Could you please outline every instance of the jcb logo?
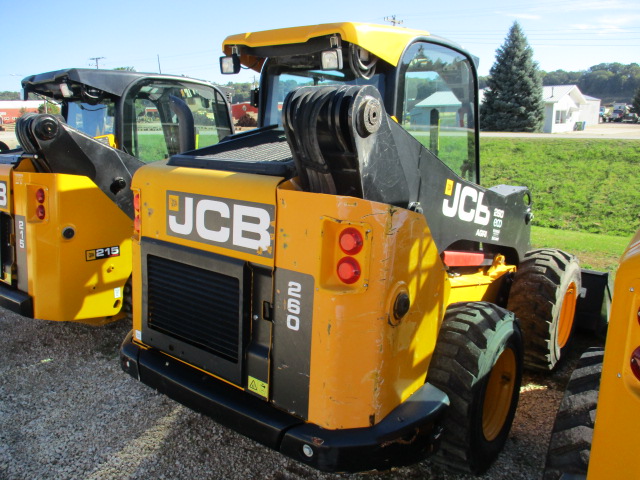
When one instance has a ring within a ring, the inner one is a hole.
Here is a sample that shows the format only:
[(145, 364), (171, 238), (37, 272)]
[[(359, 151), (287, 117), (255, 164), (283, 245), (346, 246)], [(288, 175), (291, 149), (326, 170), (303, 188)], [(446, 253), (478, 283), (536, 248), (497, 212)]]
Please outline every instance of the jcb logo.
[(272, 246), (274, 214), (274, 209), (273, 205), (234, 201), (222, 198), (167, 191), (167, 235), (186, 238), (196, 241), (252, 253), (269, 257), (273, 256)]
[(489, 224), (491, 214), (489, 208), (483, 204), (484, 192), (480, 192), (474, 188), (468, 185), (464, 186), (451, 180), (447, 180), (445, 190), (445, 194), (451, 198), (443, 200), (442, 213), (448, 217), (457, 217), (461, 220), (467, 222), (472, 222), (484, 226)]

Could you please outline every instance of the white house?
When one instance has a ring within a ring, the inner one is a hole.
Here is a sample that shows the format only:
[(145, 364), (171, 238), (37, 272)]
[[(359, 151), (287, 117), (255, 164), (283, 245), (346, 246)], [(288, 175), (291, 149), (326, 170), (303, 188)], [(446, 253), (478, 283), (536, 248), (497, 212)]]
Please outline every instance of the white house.
[[(582, 94), (576, 85), (560, 85), (556, 86), (543, 86), (543, 100), (545, 105), (543, 133), (558, 133), (572, 131), (577, 128), (576, 123), (583, 122), (581, 126), (596, 125), (599, 121), (599, 112), (601, 100), (596, 98), (590, 97)], [(479, 101), (481, 104), (484, 100), (484, 89), (479, 91)]]
[(577, 128), (576, 122), (586, 122), (581, 125), (592, 125), (598, 123), (598, 119), (600, 104), (600, 100), (595, 98), (586, 96), (582, 94), (576, 85), (558, 85), (556, 86), (547, 86), (543, 87), (543, 98), (545, 105), (544, 125), (543, 132), (548, 133), (556, 133), (572, 131)]

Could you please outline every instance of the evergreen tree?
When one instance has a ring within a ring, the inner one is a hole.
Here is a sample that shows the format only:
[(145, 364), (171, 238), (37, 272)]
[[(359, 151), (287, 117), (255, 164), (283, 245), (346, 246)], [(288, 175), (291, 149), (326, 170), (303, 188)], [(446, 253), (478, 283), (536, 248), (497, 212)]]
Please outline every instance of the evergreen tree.
[(480, 125), (483, 130), (498, 131), (514, 131), (533, 132), (540, 131), (543, 124), (544, 112), (544, 104), (542, 94), (542, 82), (537, 63), (533, 61), (533, 53), (518, 22), (514, 22), (503, 45), (496, 52), (496, 60), (491, 69), (484, 95), (484, 101), (481, 107)]

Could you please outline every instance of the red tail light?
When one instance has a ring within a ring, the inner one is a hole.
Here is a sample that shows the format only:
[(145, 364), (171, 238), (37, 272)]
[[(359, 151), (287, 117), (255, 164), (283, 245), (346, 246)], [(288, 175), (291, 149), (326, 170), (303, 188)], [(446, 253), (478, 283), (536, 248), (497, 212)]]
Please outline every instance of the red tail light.
[(45, 207), (42, 205), (38, 205), (36, 209), (36, 215), (39, 220), (44, 220), (46, 215)]
[(356, 259), (349, 257), (343, 257), (338, 263), (337, 270), (337, 274), (341, 281), (347, 284), (352, 284), (358, 281), (361, 275), (361, 269), (360, 265)]
[(361, 251), (363, 247), (363, 238), (361, 232), (354, 228), (350, 227), (343, 230), (340, 234), (339, 239), (339, 243), (341, 248), (343, 252), (349, 255), (355, 255)]
[(631, 356), (630, 363), (632, 372), (639, 381), (640, 379), (640, 346), (634, 350), (634, 351)]
[(40, 188), (36, 191), (36, 198), (37, 202), (41, 204), (44, 203), (45, 199), (45, 193), (44, 189)]
[(135, 211), (138, 212), (140, 211), (140, 195), (139, 193), (135, 193), (133, 199), (133, 206)]

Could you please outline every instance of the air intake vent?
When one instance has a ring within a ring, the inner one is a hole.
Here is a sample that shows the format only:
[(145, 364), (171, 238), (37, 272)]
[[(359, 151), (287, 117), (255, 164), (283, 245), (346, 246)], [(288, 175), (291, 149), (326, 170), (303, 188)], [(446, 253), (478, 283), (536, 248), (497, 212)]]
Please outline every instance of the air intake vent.
[(233, 363), (238, 363), (241, 353), (241, 315), (242, 301), (240, 287), (240, 279), (160, 257), (147, 255), (148, 304), (147, 308), (148, 316), (147, 320), (148, 326), (152, 329), (214, 354)]

